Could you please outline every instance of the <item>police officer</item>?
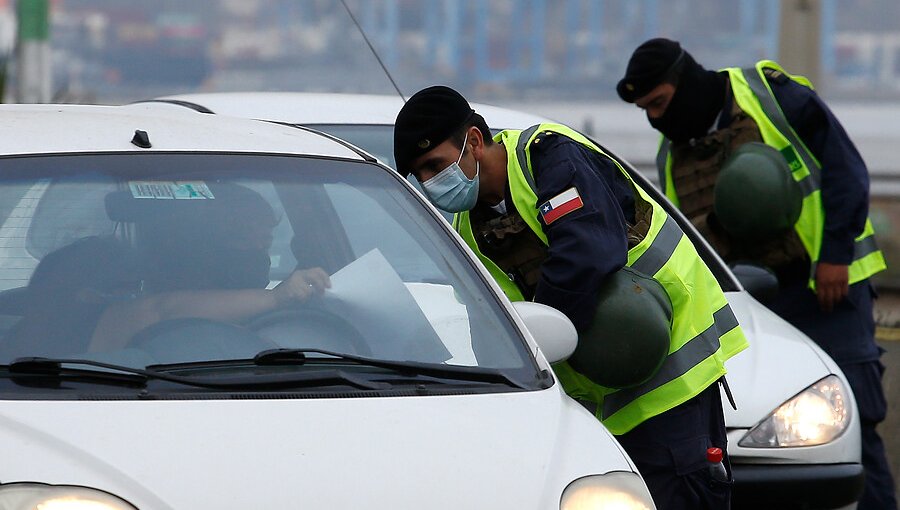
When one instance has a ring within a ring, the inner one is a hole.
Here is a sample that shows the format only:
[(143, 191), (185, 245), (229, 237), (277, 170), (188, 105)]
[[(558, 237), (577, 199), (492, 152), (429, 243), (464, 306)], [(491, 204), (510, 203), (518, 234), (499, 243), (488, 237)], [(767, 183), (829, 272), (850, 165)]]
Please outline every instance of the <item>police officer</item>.
[[(762, 61), (749, 68), (728, 68), (717, 72), (704, 69), (677, 42), (656, 37), (636, 48), (616, 89), (622, 99), (645, 110), (649, 123), (664, 135), (657, 160), (661, 186), (669, 196), (703, 232), (727, 262), (750, 259), (773, 269), (780, 282), (779, 295), (766, 305), (816, 341), (842, 368), (856, 397), (862, 423), (863, 463), (866, 473), (865, 489), (858, 506), (862, 509), (897, 509), (893, 479), (875, 426), (885, 418), (886, 406), (881, 380), (884, 367), (879, 361), (881, 350), (874, 341), (873, 300), (875, 294), (868, 277), (886, 268), (884, 258), (875, 243), (868, 215), (868, 175), (866, 166), (841, 125), (804, 77), (790, 75), (773, 61)], [(760, 142), (778, 150), (790, 166), (791, 172), (803, 192), (802, 208), (795, 227), (760, 244), (732, 235), (717, 215), (714, 203), (716, 176), (731, 153), (748, 142)]]
[(512, 300), (533, 300), (563, 310), (582, 335), (590, 326), (597, 304), (597, 289), (624, 266), (652, 277), (661, 284), (674, 306), (669, 353), (658, 372), (646, 383), (624, 389), (601, 386), (565, 362), (554, 367), (567, 393), (594, 409), (596, 415), (621, 442), (639, 468), (659, 508), (729, 508), (730, 480), (712, 480), (706, 454), (710, 447), (727, 448), (719, 381), (725, 372), (723, 362), (747, 346), (746, 340), (717, 282), (675, 222), (598, 146), (572, 129), (558, 124), (542, 124), (523, 130), (504, 130), (492, 138), (486, 122), (456, 90), (436, 85), (414, 94), (400, 111), (395, 122), (394, 153), (399, 173), (414, 175), (436, 207), (455, 213), (454, 226)]

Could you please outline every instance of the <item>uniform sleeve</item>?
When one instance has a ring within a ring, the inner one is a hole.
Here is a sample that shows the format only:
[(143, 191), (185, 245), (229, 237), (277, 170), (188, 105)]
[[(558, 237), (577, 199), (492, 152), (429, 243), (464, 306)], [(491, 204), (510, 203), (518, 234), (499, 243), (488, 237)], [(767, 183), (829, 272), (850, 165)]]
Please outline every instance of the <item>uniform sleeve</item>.
[(819, 260), (837, 264), (849, 264), (853, 261), (854, 239), (863, 232), (868, 213), (869, 187), (869, 175), (865, 164), (857, 149), (838, 120), (816, 92), (783, 76), (770, 80), (772, 89), (789, 122), (803, 142), (822, 165), (821, 195), (825, 214), (825, 228)]
[(612, 162), (569, 139), (559, 135), (546, 135), (531, 149), (539, 206), (574, 187), (583, 203), (582, 207), (547, 222), (541, 214), (537, 215), (549, 243), (549, 254), (541, 268), (541, 277), (535, 290), (535, 301), (557, 308), (570, 318), (579, 331), (589, 326), (597, 301), (597, 289), (606, 277), (624, 266), (627, 260), (627, 240), (623, 205), (627, 206), (629, 199), (633, 210), (633, 197), (626, 182)]

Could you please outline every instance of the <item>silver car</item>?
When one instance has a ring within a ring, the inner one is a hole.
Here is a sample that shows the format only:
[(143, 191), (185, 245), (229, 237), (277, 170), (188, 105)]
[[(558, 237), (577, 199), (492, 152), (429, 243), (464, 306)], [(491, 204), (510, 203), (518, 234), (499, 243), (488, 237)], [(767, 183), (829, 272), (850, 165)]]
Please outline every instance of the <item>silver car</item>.
[(0, 445), (0, 509), (103, 509), (121, 510), (325, 508), (601, 510), (655, 510), (646, 485), (616, 440), (586, 410), (565, 396), (550, 365), (573, 352), (577, 339), (573, 325), (560, 311), (534, 303), (510, 303), (453, 230), (407, 181), (350, 144), (316, 132), (264, 122), (157, 109), (151, 106), (0, 105)]

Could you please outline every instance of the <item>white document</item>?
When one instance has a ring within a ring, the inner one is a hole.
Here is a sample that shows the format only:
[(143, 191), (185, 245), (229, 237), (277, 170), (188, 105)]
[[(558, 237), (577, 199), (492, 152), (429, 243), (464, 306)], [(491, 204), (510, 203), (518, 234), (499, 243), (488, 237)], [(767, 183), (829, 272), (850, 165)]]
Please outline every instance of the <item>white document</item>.
[(374, 357), (401, 361), (405, 360), (441, 363), (452, 357), (400, 277), (378, 249), (374, 249), (330, 276), (332, 287), (324, 294), (324, 303), (327, 308), (350, 321), (366, 339)]

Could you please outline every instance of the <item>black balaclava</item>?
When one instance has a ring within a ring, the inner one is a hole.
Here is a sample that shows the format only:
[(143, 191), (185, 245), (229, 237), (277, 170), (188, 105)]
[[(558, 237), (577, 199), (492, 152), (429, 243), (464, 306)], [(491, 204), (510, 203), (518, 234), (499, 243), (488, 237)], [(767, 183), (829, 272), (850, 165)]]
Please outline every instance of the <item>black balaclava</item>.
[(707, 70), (695, 61), (689, 53), (685, 52), (681, 69), (678, 73), (676, 90), (663, 115), (656, 118), (648, 118), (649, 123), (667, 138), (676, 143), (681, 143), (706, 135), (724, 105), (726, 76), (714, 71)]

